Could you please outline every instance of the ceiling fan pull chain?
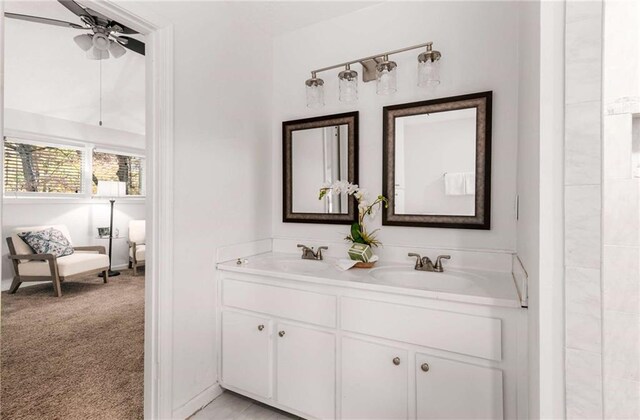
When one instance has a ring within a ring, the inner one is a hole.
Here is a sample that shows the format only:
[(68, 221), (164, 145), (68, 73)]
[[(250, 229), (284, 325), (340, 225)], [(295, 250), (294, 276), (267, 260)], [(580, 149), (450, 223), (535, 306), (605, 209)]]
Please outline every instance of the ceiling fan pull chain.
[(99, 125), (101, 126), (103, 125), (102, 116), (102, 60), (99, 60), (100, 72), (100, 94), (99, 105), (99, 109), (100, 117), (99, 115), (100, 120), (99, 121)]

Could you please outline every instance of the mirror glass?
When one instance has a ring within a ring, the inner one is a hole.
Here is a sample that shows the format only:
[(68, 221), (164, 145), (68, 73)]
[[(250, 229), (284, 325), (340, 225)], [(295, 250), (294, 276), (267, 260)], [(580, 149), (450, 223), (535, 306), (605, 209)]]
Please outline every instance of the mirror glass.
[(491, 116), (492, 104), (492, 91), (383, 107), (383, 193), (389, 200), (389, 207), (383, 210), (383, 225), (479, 229), (490, 229)]
[(476, 108), (465, 109), (399, 117), (395, 121), (395, 192), (394, 209), (396, 214), (475, 216), (476, 132)]
[(348, 214), (348, 203), (346, 194), (339, 196), (327, 194), (322, 200), (318, 200), (318, 190), (325, 183), (331, 183), (338, 180), (346, 179), (348, 164), (348, 124), (343, 124), (292, 131), (292, 154), (292, 201), (294, 213), (319, 213)]
[(354, 200), (349, 200), (346, 194), (338, 196), (331, 194), (325, 195), (322, 200), (318, 199), (320, 189), (326, 184), (341, 180), (357, 183), (358, 112), (353, 112), (284, 122), (283, 129), (283, 222), (350, 224), (357, 219), (357, 210)]

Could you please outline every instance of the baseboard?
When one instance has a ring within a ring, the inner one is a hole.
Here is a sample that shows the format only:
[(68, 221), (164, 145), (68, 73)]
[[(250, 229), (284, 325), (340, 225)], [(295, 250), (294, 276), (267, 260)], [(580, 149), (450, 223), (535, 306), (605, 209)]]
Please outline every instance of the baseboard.
[(174, 419), (186, 419), (191, 416), (204, 407), (220, 395), (224, 391), (217, 382), (206, 389), (178, 408), (173, 410), (172, 417)]

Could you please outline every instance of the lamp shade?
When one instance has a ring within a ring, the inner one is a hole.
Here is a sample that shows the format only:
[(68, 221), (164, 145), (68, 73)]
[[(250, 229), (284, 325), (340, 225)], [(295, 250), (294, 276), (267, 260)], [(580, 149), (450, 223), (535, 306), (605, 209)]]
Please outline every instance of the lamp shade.
[(113, 57), (117, 59), (118, 58), (125, 54), (126, 51), (125, 48), (118, 43), (112, 40), (110, 40), (109, 48), (109, 52), (113, 55)]
[(103, 181), (99, 180), (98, 183), (97, 192), (96, 196), (101, 197), (110, 198), (114, 198), (126, 196), (126, 182), (110, 181)]
[(87, 51), (93, 46), (93, 43), (91, 35), (87, 34), (82, 34), (84, 35), (79, 35), (73, 38), (76, 43), (82, 50)]

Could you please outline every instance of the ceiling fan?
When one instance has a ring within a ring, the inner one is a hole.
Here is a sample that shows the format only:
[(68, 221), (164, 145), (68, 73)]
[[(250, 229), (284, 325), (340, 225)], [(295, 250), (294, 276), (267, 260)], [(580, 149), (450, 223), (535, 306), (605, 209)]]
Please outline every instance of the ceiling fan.
[(82, 30), (89, 30), (93, 32), (75, 36), (74, 40), (79, 47), (86, 52), (89, 59), (102, 60), (107, 59), (111, 56), (119, 58), (126, 52), (125, 48), (145, 56), (145, 44), (136, 39), (122, 34), (138, 34), (138, 32), (119, 23), (89, 8), (85, 8), (72, 0), (58, 0), (59, 3), (80, 18), (82, 25), (69, 22), (41, 17), (5, 12), (5, 17), (16, 19)]

